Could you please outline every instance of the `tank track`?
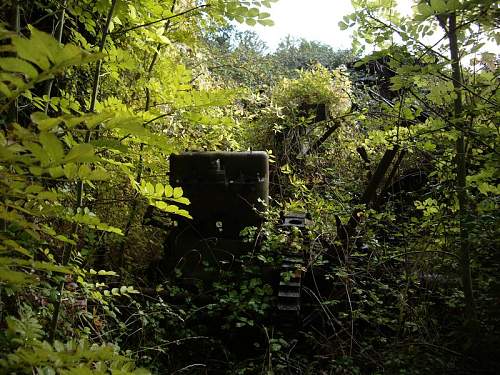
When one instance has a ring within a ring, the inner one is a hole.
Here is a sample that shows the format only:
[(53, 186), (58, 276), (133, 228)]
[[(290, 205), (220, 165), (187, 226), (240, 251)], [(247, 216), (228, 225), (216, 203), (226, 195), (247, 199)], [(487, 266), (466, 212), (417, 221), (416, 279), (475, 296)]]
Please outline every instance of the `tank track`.
[(287, 253), (280, 267), (280, 279), (278, 291), (278, 309), (281, 325), (285, 327), (294, 327), (298, 325), (300, 314), (300, 304), (302, 284), (302, 271), (303, 259), (296, 254)]
[[(285, 251), (283, 260), (280, 267), (280, 279), (278, 289), (278, 303), (277, 307), (280, 325), (283, 327), (297, 327), (300, 322), (301, 299), (302, 283), (302, 270), (304, 266), (303, 254), (295, 252)], [(303, 233), (309, 223), (306, 213), (290, 213), (282, 216), (282, 223), (280, 227), (285, 230), (289, 230), (293, 227), (298, 228)]]

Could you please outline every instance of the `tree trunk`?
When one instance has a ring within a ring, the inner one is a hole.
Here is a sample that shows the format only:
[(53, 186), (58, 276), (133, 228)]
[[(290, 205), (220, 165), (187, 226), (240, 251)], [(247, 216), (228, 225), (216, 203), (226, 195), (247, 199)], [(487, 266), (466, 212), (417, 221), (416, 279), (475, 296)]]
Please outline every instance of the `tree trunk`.
[[(399, 148), (396, 144), (390, 149), (386, 150), (367, 186), (360, 200), (360, 203), (365, 205), (367, 209), (377, 200), (377, 191), (383, 181), (385, 176), (398, 152)], [(363, 210), (359, 209), (355, 209), (352, 213), (347, 225), (343, 225), (338, 217), (336, 215), (336, 220), (337, 232), (343, 248), (346, 255), (348, 255), (350, 246), (352, 245), (351, 238), (355, 236), (357, 227), (362, 219), (360, 216)]]
[(460, 135), (456, 144), (456, 166), (457, 172), (456, 181), (456, 185), (459, 207), (459, 238), (460, 246), (459, 250), (462, 286), (465, 299), (465, 315), (466, 325), (470, 326), (476, 319), (470, 264), (470, 243), (466, 227), (466, 222), (468, 214), (467, 201), (466, 178), (467, 174), (466, 145), (467, 126), (462, 117), (463, 113), (462, 92), (462, 79), (456, 27), (456, 12), (449, 15), (449, 23), (448, 38), (450, 46), (450, 51), (453, 83), (456, 95), (454, 102), (454, 118), (457, 126), (460, 130)]

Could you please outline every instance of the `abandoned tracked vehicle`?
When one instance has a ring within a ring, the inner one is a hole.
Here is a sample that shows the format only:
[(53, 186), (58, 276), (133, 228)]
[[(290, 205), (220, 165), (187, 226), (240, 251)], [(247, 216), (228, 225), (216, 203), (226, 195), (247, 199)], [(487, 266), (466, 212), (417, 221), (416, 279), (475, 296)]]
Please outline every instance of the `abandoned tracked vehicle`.
[[(221, 273), (238, 270), (241, 265), (241, 256), (257, 250), (258, 245), (243, 240), (239, 233), (245, 228), (262, 226), (264, 219), (264, 213), (268, 204), (269, 194), (269, 162), (267, 152), (191, 152), (170, 156), (170, 182), (172, 186), (180, 186), (191, 202), (188, 208), (193, 219), (180, 219), (177, 225), (170, 233), (166, 246), (162, 268), (164, 274), (173, 274), (176, 269), (180, 277), (175, 280), (187, 288), (201, 281), (209, 281), (215, 279)], [(304, 263), (304, 253), (287, 249), (285, 244), (281, 250), (282, 259), (277, 266), (262, 268), (262, 279), (273, 287), (276, 302), (273, 308), (273, 316), (281, 326), (296, 326), (299, 322)], [(282, 215), (278, 229), (286, 233), (293, 230), (304, 235), (310, 221), (305, 213), (288, 213)]]

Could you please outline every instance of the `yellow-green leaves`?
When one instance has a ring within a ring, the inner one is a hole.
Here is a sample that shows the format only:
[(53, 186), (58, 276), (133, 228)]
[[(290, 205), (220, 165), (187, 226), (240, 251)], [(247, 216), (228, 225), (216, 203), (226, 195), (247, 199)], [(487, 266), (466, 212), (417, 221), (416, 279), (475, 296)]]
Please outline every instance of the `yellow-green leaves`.
[(50, 164), (56, 164), (61, 162), (64, 156), (64, 148), (62, 143), (54, 133), (43, 132), (39, 134), (39, 139), (44, 151), (48, 157)]
[(421, 1), (417, 4), (416, 9), (416, 19), (420, 21), (424, 20), (432, 15), (441, 14), (457, 10), (460, 6), (459, 0), (430, 0), (430, 2), (425, 1)]
[(73, 215), (69, 214), (65, 215), (65, 219), (71, 222), (82, 224), (88, 227), (103, 231), (109, 232), (121, 235), (123, 235), (122, 230), (119, 228), (108, 225), (102, 222), (94, 213), (90, 212), (88, 208), (79, 209), (77, 213)]
[(154, 201), (150, 201), (150, 204), (161, 210), (165, 212), (174, 214), (188, 218), (192, 218), (189, 214), (187, 210), (181, 209), (178, 206), (169, 204), (163, 201), (158, 201), (152, 200)]
[(173, 189), (170, 185), (166, 185), (165, 188), (164, 193), (165, 191), (165, 196), (167, 197), (171, 197), (173, 194)]
[(500, 185), (498, 182), (500, 175), (498, 168), (498, 159), (491, 158), (485, 162), (482, 170), (475, 174), (467, 177), (467, 185), (472, 186), (477, 188), (480, 193), (486, 196), (489, 195), (496, 196), (500, 195)]
[(419, 2), (416, 8), (417, 12), (418, 12), (416, 16), (421, 20), (428, 18), (432, 13), (432, 9), (431, 6), (426, 3), (428, 2), (422, 2)]
[(15, 240), (11, 239), (3, 239), (0, 243), (0, 282), (8, 285), (12, 287), (18, 287), (23, 286), (37, 282), (37, 278), (33, 277), (31, 270), (50, 272), (71, 273), (69, 268), (56, 265), (50, 262), (38, 261), (34, 261), (34, 254)]
[(278, 0), (260, 1), (253, 1), (240, 2), (238, 1), (223, 1), (217, 2), (217, 6), (224, 16), (232, 20), (234, 20), (240, 23), (245, 23), (251, 26), (255, 25), (258, 23), (264, 26), (271, 26), (275, 24), (270, 18), (270, 13), (266, 12), (261, 12), (259, 7), (264, 6), (269, 8), (273, 2)]
[[(43, 131), (38, 134), (29, 133), (20, 129), (18, 133), (27, 140), (22, 142), (22, 146), (18, 145), (16, 151), (20, 153), (17, 158), (18, 162), (28, 168), (30, 172), (36, 176), (40, 176), (44, 174), (48, 174), (53, 178), (58, 178), (64, 176), (69, 179), (96, 180), (103, 180), (109, 178), (105, 169), (99, 165), (93, 165), (88, 163), (95, 163), (100, 160), (95, 154), (94, 148), (92, 144), (87, 143), (73, 144), (66, 153), (64, 144), (55, 133)], [(15, 159), (15, 154), (12, 154), (12, 159)]]
[(110, 160), (105, 160), (98, 157), (93, 144), (89, 143), (76, 143), (68, 138), (58, 136), (56, 132), (45, 130), (58, 127), (59, 132), (63, 129), (57, 124), (70, 122), (68, 117), (52, 119), (41, 113), (34, 113), (32, 118), (42, 130), (39, 134), (33, 133), (18, 125), (14, 125), (15, 135), (20, 142), (9, 145), (5, 143), (0, 144), (0, 153), (4, 162), (8, 162), (20, 168), (25, 168), (35, 177), (48, 176), (57, 179), (63, 177), (69, 180), (99, 181), (110, 179), (110, 172), (104, 168), (101, 163), (112, 164)]
[(35, 45), (32, 40), (16, 36), (12, 38), (12, 43), (15, 48), (17, 53), (19, 57), (37, 66), (43, 70), (49, 70), (50, 64), (48, 56), (46, 51), (43, 51), (43, 45)]
[(39, 75), (37, 69), (27, 62), (18, 58), (12, 57), (4, 57), (0, 59), (0, 69), (9, 72), (13, 72), (20, 73), (24, 74), (27, 78), (34, 79)]
[(169, 185), (164, 185), (160, 183), (154, 184), (143, 180), (140, 185), (136, 184), (135, 185), (139, 192), (147, 198), (150, 204), (165, 212), (171, 213), (189, 218), (192, 218), (187, 211), (175, 205), (167, 203), (165, 200), (180, 204), (189, 205), (190, 203), (189, 199), (183, 196), (183, 189), (180, 187), (173, 187)]
[(344, 72), (338, 69), (331, 72), (326, 68), (318, 63), (313, 69), (306, 71), (300, 71), (298, 79), (290, 79), (284, 78), (275, 86), (272, 93), (273, 103), (286, 109), (286, 112), (291, 113), (296, 112), (297, 108), (306, 105), (315, 105), (324, 104), (328, 113), (333, 117), (344, 114), (350, 107), (350, 81)]
[(10, 39), (11, 44), (2, 47), (5, 49), (16, 53), (17, 57), (0, 57), (0, 93), (10, 100), (0, 110), (2, 113), (12, 101), (12, 100), (25, 93), (38, 83), (51, 78), (69, 66), (85, 64), (98, 58), (100, 56), (90, 54), (71, 44), (63, 45), (59, 43), (50, 35), (30, 27), (31, 34), (29, 39), (9, 33), (5, 29), (0, 29), (0, 36), (4, 39)]
[(21, 255), (23, 255), (29, 258), (33, 258), (33, 254), (28, 250), (23, 247), (15, 241), (13, 240), (7, 239), (2, 241), (2, 244), (0, 244), (0, 253), (1, 253), (8, 250), (12, 250), (16, 252)]
[(159, 183), (158, 182), (155, 186), (154, 195), (157, 196), (162, 196), (165, 190), (165, 186), (163, 184)]
[(160, 183), (156, 183), (154, 186), (151, 182), (147, 182), (143, 180), (139, 187), (139, 191), (145, 196), (149, 198), (158, 199), (167, 198), (171, 200), (175, 200), (179, 203), (188, 205), (190, 203), (188, 199), (183, 196), (183, 189), (180, 187), (173, 187), (169, 185), (164, 185)]
[[(180, 200), (183, 194), (183, 190), (181, 187), (177, 187), (173, 189), (172, 197), (175, 199)], [(186, 199), (188, 198), (183, 198), (185, 204), (189, 204), (189, 200)]]
[(31, 114), (31, 118), (33, 122), (33, 123), (37, 124), (39, 130), (44, 131), (49, 130), (60, 124), (63, 120), (61, 117), (52, 118), (43, 112), (35, 112)]
[(97, 271), (91, 268), (88, 272), (91, 275), (108, 276), (118, 276), (118, 274), (117, 273), (113, 271), (101, 270)]
[(431, 9), (437, 13), (443, 13), (447, 11), (448, 9), (448, 5), (446, 0), (430, 0)]
[(95, 160), (94, 149), (91, 144), (81, 143), (83, 144), (78, 144), (72, 147), (64, 159), (64, 163), (73, 162), (91, 162)]
[(439, 205), (437, 201), (433, 198), (429, 198), (424, 201), (416, 201), (414, 202), (415, 206), (417, 209), (422, 211), (424, 215), (424, 216), (428, 217), (436, 214), (439, 213), (440, 209), (446, 208), (445, 207), (445, 205)]
[(132, 286), (122, 286), (119, 288), (115, 287), (110, 290), (104, 290), (103, 294), (107, 297), (112, 296), (129, 296), (129, 294), (136, 294), (141, 293)]

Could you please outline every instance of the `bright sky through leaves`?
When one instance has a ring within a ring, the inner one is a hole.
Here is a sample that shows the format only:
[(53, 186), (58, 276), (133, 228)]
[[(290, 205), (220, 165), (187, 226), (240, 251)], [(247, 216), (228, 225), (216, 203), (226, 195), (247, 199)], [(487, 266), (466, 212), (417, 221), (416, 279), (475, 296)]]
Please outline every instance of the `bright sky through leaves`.
[[(272, 27), (255, 26), (257, 27), (240, 26), (242, 29), (255, 31), (267, 44), (270, 49), (274, 50), (281, 39), (288, 35), (304, 38), (308, 40), (320, 41), (330, 45), (336, 49), (347, 49), (351, 47), (351, 30), (347, 30), (341, 31), (338, 26), (338, 22), (341, 21), (343, 16), (352, 12), (353, 10), (350, 0), (280, 0), (276, 3), (274, 3), (270, 11), (271, 17), (276, 24)], [(412, 0), (398, 0), (398, 8), (400, 12), (411, 13), (411, 8)]]

